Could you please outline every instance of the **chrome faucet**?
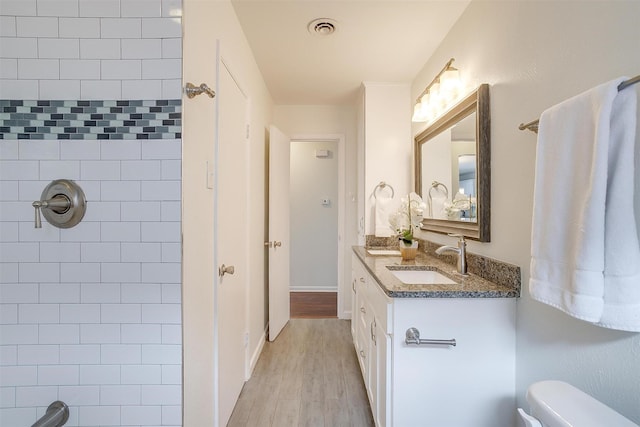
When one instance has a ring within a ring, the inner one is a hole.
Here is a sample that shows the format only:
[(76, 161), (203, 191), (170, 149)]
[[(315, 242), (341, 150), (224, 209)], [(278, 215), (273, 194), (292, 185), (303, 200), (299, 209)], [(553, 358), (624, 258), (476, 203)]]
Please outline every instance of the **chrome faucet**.
[(445, 245), (438, 248), (435, 251), (436, 254), (440, 255), (446, 252), (455, 252), (458, 256), (457, 263), (457, 267), (458, 273), (463, 275), (467, 275), (466, 248), (466, 242), (464, 236), (459, 234), (449, 234), (449, 236), (454, 237), (458, 237), (458, 243), (457, 247)]

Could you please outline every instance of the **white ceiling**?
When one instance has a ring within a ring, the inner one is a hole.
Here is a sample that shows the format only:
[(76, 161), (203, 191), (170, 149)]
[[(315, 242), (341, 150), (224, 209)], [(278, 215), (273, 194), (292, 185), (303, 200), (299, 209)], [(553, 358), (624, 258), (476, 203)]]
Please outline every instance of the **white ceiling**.
[[(412, 82), (452, 26), (467, 6), (470, 0), (414, 0), (410, 1), (390, 0), (350, 0), (328, 1), (300, 0), (232, 0), (233, 6), (275, 103), (279, 105), (340, 105), (353, 103), (359, 86), (364, 81), (393, 82)], [(337, 31), (330, 36), (311, 35), (307, 30), (308, 22), (318, 18), (329, 18), (337, 21)]]

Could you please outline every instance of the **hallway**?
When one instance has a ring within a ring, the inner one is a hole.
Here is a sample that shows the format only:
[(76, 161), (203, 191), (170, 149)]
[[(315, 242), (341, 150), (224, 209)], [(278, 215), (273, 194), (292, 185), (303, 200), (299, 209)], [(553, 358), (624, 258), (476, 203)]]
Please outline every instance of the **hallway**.
[(336, 319), (291, 319), (275, 342), (266, 344), (251, 379), (245, 384), (230, 420), (228, 427), (289, 426), (316, 426), (320, 427), (359, 426), (373, 426), (373, 421), (351, 337), (349, 321)]

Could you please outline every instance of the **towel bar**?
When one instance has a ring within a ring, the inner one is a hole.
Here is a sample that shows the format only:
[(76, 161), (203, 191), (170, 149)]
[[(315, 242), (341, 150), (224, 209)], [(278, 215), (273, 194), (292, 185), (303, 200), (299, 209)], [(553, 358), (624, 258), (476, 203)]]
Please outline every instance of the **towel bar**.
[(456, 347), (457, 343), (455, 339), (446, 340), (436, 339), (421, 339), (419, 329), (412, 327), (406, 330), (405, 343), (407, 345), (413, 344), (418, 345), (443, 345), (452, 346)]
[[(538, 132), (539, 119), (537, 119), (527, 123), (521, 123), (518, 127), (519, 130), (529, 130), (536, 133)], [(618, 92), (628, 87), (640, 82), (640, 74), (628, 80), (624, 81), (618, 85)]]

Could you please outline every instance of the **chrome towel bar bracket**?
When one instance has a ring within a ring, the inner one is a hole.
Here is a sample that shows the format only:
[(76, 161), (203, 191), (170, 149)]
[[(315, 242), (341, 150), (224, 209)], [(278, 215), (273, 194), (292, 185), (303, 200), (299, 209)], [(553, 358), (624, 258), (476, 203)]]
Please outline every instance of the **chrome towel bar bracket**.
[(406, 330), (405, 343), (407, 345), (413, 344), (418, 345), (437, 345), (456, 346), (457, 344), (455, 339), (446, 340), (434, 339), (421, 339), (419, 329), (412, 327)]
[(185, 92), (188, 98), (191, 99), (198, 95), (205, 93), (211, 98), (215, 98), (215, 91), (211, 89), (204, 83), (201, 83), (198, 87), (188, 81), (185, 88)]

